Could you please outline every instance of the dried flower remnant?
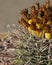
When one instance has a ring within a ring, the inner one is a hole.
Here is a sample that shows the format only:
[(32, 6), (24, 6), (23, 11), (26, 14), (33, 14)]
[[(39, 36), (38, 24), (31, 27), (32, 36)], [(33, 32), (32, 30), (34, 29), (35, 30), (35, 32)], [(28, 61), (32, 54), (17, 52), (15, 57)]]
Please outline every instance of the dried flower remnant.
[(20, 24), (26, 28), (30, 25), (22, 18), (19, 22)]
[(29, 19), (28, 9), (25, 8), (25, 9), (21, 11), (21, 15), (24, 20), (26, 21), (30, 20)]
[[(50, 1), (49, 0), (44, 5), (40, 6), (39, 3), (36, 3), (37, 4), (30, 7), (31, 10), (30, 10), (30, 14), (28, 13), (28, 9), (25, 9), (21, 11), (22, 17), (20, 17), (24, 19), (23, 23), (22, 23), (22, 20), (20, 22), (22, 24), (22, 26), (24, 26), (33, 35), (36, 34), (39, 38), (42, 38), (42, 36), (39, 35), (40, 32), (43, 35), (44, 38), (46, 38), (46, 39), (51, 39), (52, 38), (52, 20), (51, 20), (51, 14), (52, 14), (52, 11), (50, 9), (51, 8)], [(31, 16), (28, 16), (28, 14)], [(39, 32), (39, 33), (36, 33), (36, 32)], [(27, 22), (25, 23), (25, 22)], [(34, 24), (32, 25), (32, 24)], [(46, 29), (46, 28), (48, 28)], [(37, 31), (35, 32), (35, 31)], [(28, 17), (27, 17), (28, 16)], [(25, 26), (24, 25), (25, 25)], [(44, 33), (43, 33), (44, 32)]]

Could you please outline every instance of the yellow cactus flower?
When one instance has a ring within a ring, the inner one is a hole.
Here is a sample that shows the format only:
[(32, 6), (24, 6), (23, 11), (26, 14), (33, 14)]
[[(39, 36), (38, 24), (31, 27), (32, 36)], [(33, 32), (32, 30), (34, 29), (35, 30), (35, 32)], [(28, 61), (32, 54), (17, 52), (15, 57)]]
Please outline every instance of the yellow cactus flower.
[(33, 35), (37, 34), (35, 35), (40, 38), (42, 37), (42, 32), (38, 31), (39, 30), (35, 31), (33, 30), (29, 27), (28, 26), (28, 31)]
[(38, 23), (36, 23), (36, 27), (39, 29), (42, 28), (42, 24)]
[(49, 9), (50, 3), (50, 1), (48, 0), (45, 5), (47, 9), (48, 7)]
[(29, 27), (28, 26), (28, 31), (33, 35), (34, 35), (34, 31)]
[(45, 37), (46, 39), (50, 39), (51, 37), (51, 33), (45, 33)]
[(34, 31), (34, 34), (38, 35), (36, 36), (40, 38), (42, 37), (42, 32), (37, 30), (38, 31)]
[(35, 6), (37, 11), (39, 8), (39, 3), (38, 4), (37, 2)]
[(28, 24), (33, 24), (31, 23), (33, 22), (31, 18), (28, 22)]
[(30, 6), (30, 14), (28, 9), (24, 9), (26, 10), (22, 11), (22, 15), (21, 19), (19, 23), (29, 31), (29, 33), (32, 33), (30, 34), (35, 35), (40, 38), (44, 38), (48, 39), (52, 38), (52, 18), (51, 14), (52, 16), (52, 11), (50, 9), (51, 5), (50, 7), (50, 1), (49, 0), (44, 4), (42, 5), (44, 6), (39, 6), (39, 2), (38, 1), (35, 6), (34, 4), (31, 8)]
[(41, 18), (39, 14), (38, 19), (42, 20), (40, 19), (42, 19), (42, 16)]
[(48, 21), (47, 24), (48, 25), (52, 24), (52, 22), (50, 21)]

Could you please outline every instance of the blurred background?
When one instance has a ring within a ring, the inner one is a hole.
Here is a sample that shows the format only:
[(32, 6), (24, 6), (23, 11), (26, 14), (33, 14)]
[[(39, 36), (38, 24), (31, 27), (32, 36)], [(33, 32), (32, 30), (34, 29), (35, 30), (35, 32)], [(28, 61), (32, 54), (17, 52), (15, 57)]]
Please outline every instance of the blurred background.
[[(35, 5), (36, 1), (40, 2), (41, 6), (43, 3), (46, 3), (44, 2), (48, 0), (0, 0), (0, 32), (5, 32), (6, 30), (6, 25), (8, 24), (12, 25), (10, 24), (16, 24), (18, 20), (20, 17), (20, 11), (25, 8), (29, 8), (30, 6)], [(51, 5), (52, 4), (52, 0), (50, 0)]]

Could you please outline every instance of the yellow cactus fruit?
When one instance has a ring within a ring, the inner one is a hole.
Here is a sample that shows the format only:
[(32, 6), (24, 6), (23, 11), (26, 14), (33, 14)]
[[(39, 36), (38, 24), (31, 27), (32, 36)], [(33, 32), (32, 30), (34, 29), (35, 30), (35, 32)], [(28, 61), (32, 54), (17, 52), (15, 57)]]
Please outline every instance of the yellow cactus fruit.
[(29, 21), (28, 19), (28, 24), (32, 24), (33, 21), (30, 19)]
[(50, 39), (51, 37), (51, 33), (45, 33), (45, 37), (46, 39)]

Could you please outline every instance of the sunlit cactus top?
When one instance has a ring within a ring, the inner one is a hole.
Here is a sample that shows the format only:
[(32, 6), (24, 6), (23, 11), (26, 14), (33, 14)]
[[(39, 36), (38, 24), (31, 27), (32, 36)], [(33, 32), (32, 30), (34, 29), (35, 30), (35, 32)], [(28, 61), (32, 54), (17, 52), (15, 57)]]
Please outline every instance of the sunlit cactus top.
[(41, 6), (39, 4), (39, 2), (38, 2), (34, 5), (31, 6), (30, 9), (28, 9), (26, 8), (21, 11), (21, 19), (19, 21), (20, 24), (29, 31), (29, 33), (33, 34), (31, 35), (35, 35), (39, 38), (43, 38), (42, 37), (47, 39), (51, 39), (52, 37), (52, 6), (50, 5), (50, 1), (48, 0), (49, 1), (45, 2), (46, 3)]

